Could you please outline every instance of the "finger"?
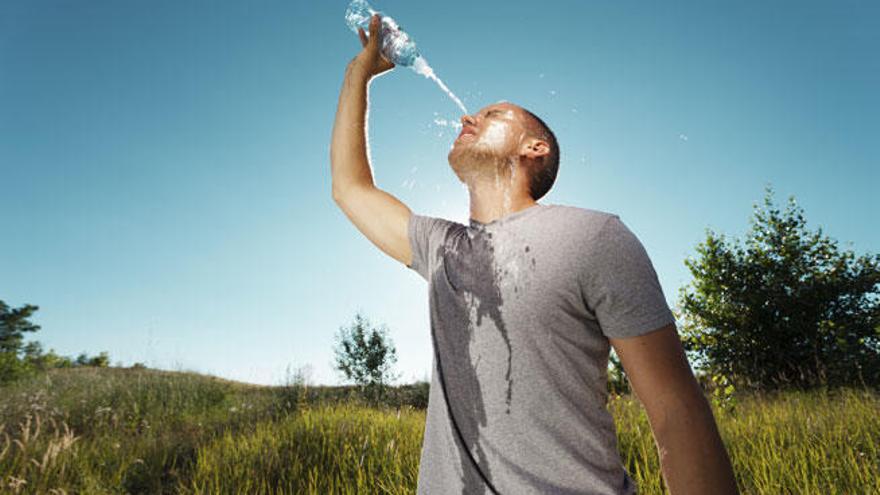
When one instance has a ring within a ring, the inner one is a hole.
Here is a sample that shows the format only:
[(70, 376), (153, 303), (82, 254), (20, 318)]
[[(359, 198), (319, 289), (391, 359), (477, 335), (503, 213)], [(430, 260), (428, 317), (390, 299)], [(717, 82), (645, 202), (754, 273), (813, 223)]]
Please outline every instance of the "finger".
[(368, 40), (364, 31), (363, 28), (358, 28), (358, 33), (363, 47), (366, 47), (368, 43)]
[(379, 18), (379, 14), (375, 14), (371, 17), (370, 26), (369, 24), (370, 38), (371, 40), (375, 38), (378, 39), (377, 37), (379, 34), (379, 24), (380, 26)]

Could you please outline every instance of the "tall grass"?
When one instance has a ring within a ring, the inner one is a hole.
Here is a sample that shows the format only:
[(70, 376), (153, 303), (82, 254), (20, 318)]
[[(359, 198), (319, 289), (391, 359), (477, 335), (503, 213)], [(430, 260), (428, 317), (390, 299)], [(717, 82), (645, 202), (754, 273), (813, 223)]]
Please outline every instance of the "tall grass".
[[(0, 493), (83, 494), (161, 493), (285, 493), (415, 493), (425, 411), (408, 407), (379, 409), (344, 399), (325, 400), (313, 390), (296, 387), (258, 387), (191, 373), (111, 368), (63, 369), (0, 388)], [(880, 493), (880, 399), (874, 391), (848, 389), (820, 391), (740, 396), (735, 409), (712, 408), (743, 494), (829, 494)], [(613, 396), (608, 405), (615, 419), (623, 464), (637, 482), (640, 495), (665, 493), (656, 448), (647, 417), (637, 401), (629, 396)], [(341, 398), (339, 389), (328, 395)]]
[(200, 449), (192, 482), (184, 493), (296, 493), (323, 494), (330, 493), (349, 494), (378, 493), (397, 494), (412, 493), (417, 481), (419, 456), (425, 418), (424, 411), (402, 410), (394, 414), (351, 404), (342, 404), (304, 410), (298, 415), (279, 422), (258, 424), (253, 432), (238, 434), (228, 433)]
[[(736, 410), (730, 410), (711, 406), (723, 441), (729, 454), (742, 494), (857, 494), (880, 493), (880, 395), (867, 389), (847, 389), (829, 390), (822, 388), (808, 392), (795, 390), (769, 394), (752, 394), (738, 397)], [(662, 483), (658, 453), (645, 411), (631, 398), (617, 396), (609, 405), (618, 428), (619, 449), (628, 469), (638, 484), (640, 494), (668, 493)]]

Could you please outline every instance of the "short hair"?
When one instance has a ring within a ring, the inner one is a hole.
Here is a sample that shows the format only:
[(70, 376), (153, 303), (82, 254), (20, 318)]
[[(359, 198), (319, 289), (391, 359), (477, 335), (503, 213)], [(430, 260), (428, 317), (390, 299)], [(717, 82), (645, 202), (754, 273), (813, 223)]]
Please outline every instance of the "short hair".
[(558, 172), (560, 152), (557, 140), (554, 133), (544, 121), (529, 110), (522, 108), (526, 113), (538, 123), (544, 136), (534, 136), (540, 137), (549, 143), (549, 153), (543, 157), (542, 164), (530, 174), (529, 181), (529, 193), (533, 200), (537, 201), (549, 191), (554, 183)]

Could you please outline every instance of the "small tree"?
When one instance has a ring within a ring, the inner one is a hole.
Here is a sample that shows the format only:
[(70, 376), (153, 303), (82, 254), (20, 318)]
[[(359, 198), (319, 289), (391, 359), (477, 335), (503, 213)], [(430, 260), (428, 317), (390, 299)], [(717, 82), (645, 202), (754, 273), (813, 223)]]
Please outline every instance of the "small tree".
[(38, 341), (33, 341), (27, 343), (24, 347), (22, 360), (26, 367), (30, 367), (38, 371), (43, 371), (54, 368), (69, 368), (73, 366), (73, 361), (69, 357), (57, 355), (54, 350), (50, 348), (49, 352), (44, 352), (42, 344)]
[(79, 353), (74, 362), (74, 366), (79, 367), (109, 367), (109, 356), (107, 352), (103, 350), (99, 355), (90, 357), (86, 352)]
[(283, 385), (277, 389), (280, 395), (280, 402), (284, 407), (284, 411), (294, 411), (309, 407), (310, 397), (315, 394), (309, 391), (312, 384), (311, 376), (313, 371), (312, 365), (307, 364), (296, 367), (294, 371), (291, 371), (291, 367), (288, 363), (285, 374), (285, 379)]
[(815, 233), (806, 231), (804, 218), (793, 197), (784, 215), (774, 207), (770, 198), (773, 189), (767, 186), (764, 212), (756, 207), (745, 248), (727, 246), (723, 235), (718, 237), (708, 230), (708, 239), (697, 247), (701, 259), (684, 261), (694, 276), (691, 286), (680, 289), (681, 324), (683, 345), (709, 372), (712, 382), (727, 390), (745, 385), (756, 388), (769, 389), (791, 386), (805, 388), (820, 385), (857, 385), (880, 387), (880, 255), (856, 257), (851, 251), (839, 253), (835, 241), (823, 236), (821, 228)]
[(388, 335), (387, 327), (372, 328), (367, 320), (358, 312), (355, 316), (354, 324), (347, 328), (341, 326), (336, 336), (337, 343), (334, 347), (335, 359), (335, 368), (344, 374), (347, 379), (352, 381), (361, 387), (361, 392), (367, 397), (370, 402), (376, 403), (384, 396), (387, 385), (398, 377), (392, 371), (392, 367), (397, 359), (395, 346)]

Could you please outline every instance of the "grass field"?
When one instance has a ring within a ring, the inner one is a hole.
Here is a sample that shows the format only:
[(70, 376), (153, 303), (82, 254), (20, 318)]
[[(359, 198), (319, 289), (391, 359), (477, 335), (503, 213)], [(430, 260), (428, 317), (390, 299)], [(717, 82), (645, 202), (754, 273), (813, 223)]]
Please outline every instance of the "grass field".
[[(249, 493), (284, 494), (371, 493), (414, 494), (426, 411), (407, 405), (396, 407), (369, 407), (356, 401), (338, 399), (339, 392), (312, 387), (268, 387), (249, 385), (192, 373), (116, 368), (59, 369), (0, 389), (0, 493), (91, 494), (154, 493)], [(835, 391), (794, 392), (737, 397), (736, 410), (713, 408), (743, 494), (880, 494), (880, 396), (865, 390), (847, 389)], [(616, 421), (622, 459), (638, 485), (640, 495), (664, 493), (655, 443), (645, 414), (635, 398), (613, 395), (608, 405)]]

